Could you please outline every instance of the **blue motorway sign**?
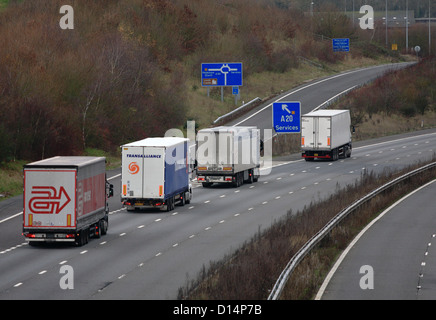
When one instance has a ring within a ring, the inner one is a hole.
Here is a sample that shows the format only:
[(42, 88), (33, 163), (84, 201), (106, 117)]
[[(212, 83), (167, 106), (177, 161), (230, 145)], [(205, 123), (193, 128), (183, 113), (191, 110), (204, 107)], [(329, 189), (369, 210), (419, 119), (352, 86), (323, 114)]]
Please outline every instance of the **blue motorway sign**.
[(301, 102), (274, 102), (273, 105), (273, 126), (274, 130), (278, 133), (297, 133), (301, 132)]
[(202, 63), (201, 82), (202, 87), (216, 86), (242, 86), (242, 63)]
[(333, 38), (332, 41), (333, 51), (336, 52), (349, 52), (350, 50), (350, 43), (349, 38)]

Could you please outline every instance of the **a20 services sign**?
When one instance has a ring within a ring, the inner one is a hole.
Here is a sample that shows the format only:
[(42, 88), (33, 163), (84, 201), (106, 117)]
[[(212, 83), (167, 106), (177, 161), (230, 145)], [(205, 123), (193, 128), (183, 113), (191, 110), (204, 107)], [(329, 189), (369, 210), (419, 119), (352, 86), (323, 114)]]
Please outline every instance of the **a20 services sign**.
[(274, 130), (278, 133), (301, 133), (301, 102), (274, 102), (273, 105), (273, 126)]

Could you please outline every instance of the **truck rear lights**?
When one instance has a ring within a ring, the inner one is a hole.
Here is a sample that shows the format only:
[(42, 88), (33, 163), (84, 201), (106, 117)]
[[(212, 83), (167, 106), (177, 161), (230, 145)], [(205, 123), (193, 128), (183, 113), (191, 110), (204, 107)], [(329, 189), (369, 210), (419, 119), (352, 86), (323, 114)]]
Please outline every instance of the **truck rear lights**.
[(36, 238), (36, 235), (34, 234), (27, 233), (29, 234), (22, 234), (27, 238)]
[(225, 178), (225, 181), (232, 181), (233, 180), (232, 177), (229, 177)]
[(232, 169), (232, 167), (223, 167), (223, 170), (226, 171), (231, 171)]

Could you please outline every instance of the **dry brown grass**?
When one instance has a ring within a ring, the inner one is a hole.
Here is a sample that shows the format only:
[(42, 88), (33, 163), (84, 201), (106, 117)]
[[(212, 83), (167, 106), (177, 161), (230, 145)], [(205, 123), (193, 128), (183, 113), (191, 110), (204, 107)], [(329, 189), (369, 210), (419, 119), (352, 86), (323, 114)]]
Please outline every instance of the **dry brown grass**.
[[(254, 299), (259, 300), (266, 299), (277, 278), (292, 256), (317, 232), (333, 217), (343, 209), (359, 198), (390, 180), (414, 168), (408, 168), (398, 172), (385, 172), (377, 175), (370, 173), (363, 175), (359, 181), (340, 190), (326, 200), (316, 203), (312, 203), (303, 210), (296, 213), (289, 211), (287, 216), (264, 232), (259, 232), (247, 243), (231, 255), (218, 262), (213, 262), (209, 269), (204, 268), (197, 279), (188, 281), (185, 287), (179, 289), (179, 299), (242, 299), (247, 300)], [(339, 253), (355, 235), (362, 228), (384, 208), (405, 194), (435, 177), (436, 169), (414, 176), (387, 190), (362, 206), (351, 215), (342, 221), (302, 262), (293, 273), (282, 295), (281, 299), (311, 299), (314, 295)], [(422, 165), (418, 163), (415, 167)]]

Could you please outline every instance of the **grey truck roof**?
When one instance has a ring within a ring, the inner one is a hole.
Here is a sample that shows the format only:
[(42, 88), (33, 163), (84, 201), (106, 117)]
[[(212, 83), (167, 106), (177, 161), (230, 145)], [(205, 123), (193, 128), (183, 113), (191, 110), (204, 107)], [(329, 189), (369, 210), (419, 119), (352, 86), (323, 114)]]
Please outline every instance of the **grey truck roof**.
[(49, 168), (58, 167), (73, 168), (82, 167), (94, 163), (101, 162), (101, 161), (105, 162), (105, 157), (76, 156), (58, 156), (50, 158), (34, 162), (24, 165), (24, 168)]

